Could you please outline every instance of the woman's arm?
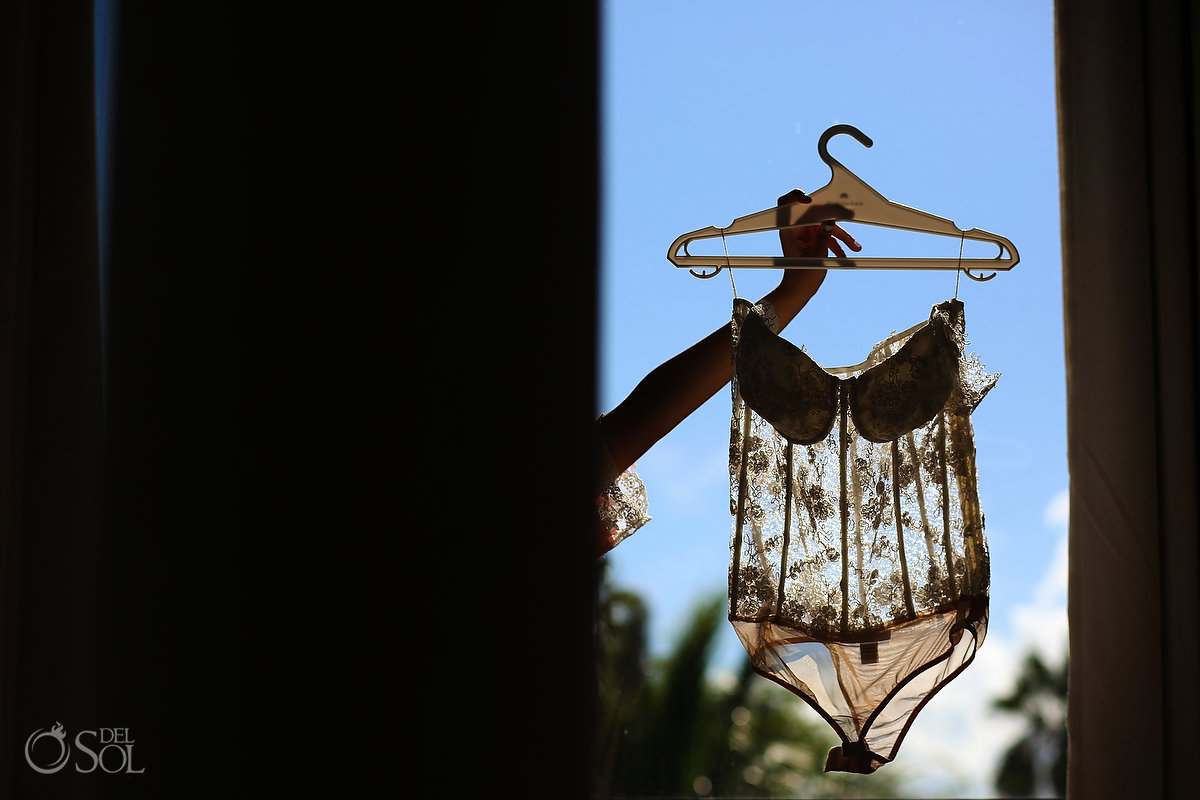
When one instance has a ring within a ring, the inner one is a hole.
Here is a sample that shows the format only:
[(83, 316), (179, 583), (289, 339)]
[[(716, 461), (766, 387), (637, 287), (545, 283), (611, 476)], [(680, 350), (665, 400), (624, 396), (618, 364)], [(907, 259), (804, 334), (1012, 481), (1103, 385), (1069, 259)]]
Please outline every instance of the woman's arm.
[[(628, 468), (652, 446), (729, 383), (732, 352), (730, 324), (726, 324), (651, 371), (626, 398), (599, 421), (600, 430), (618, 475)], [(856, 252), (862, 247), (838, 225), (782, 229), (779, 233), (784, 255), (788, 257), (824, 257), (830, 250), (838, 257), (846, 257), (841, 242)], [(826, 270), (785, 269), (780, 283), (762, 298), (774, 307), (781, 329), (793, 320), (815, 294), (825, 278)], [(794, 190), (779, 198), (778, 205), (812, 202), (802, 191)]]

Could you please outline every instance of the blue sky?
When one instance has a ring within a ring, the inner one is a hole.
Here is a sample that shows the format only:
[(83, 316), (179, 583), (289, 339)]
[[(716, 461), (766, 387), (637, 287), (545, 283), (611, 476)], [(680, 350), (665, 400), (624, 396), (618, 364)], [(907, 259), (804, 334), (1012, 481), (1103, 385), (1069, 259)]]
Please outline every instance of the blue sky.
[[(873, 140), (871, 149), (844, 135), (830, 141), (830, 153), (889, 200), (1010, 238), (1021, 263), (983, 284), (947, 271), (830, 271), (820, 292), (783, 334), (827, 367), (858, 363), (878, 340), (927, 318), (931, 306), (956, 294), (964, 301), (971, 350), (1001, 379), (974, 414), (981, 494), (992, 561), (992, 623), (975, 663), (923, 711), (892, 768), (910, 775), (914, 797), (993, 792), (971, 772), (990, 774), (995, 756), (1016, 728), (983, 712), (987, 698), (1006, 690), (1022, 652), (1035, 645), (1057, 660), (1065, 649), (1066, 422), (1052, 1), (849, 3), (601, 0), (601, 311), (598, 413), (614, 406), (655, 366), (728, 321), (734, 293), (756, 301), (779, 281), (779, 271), (741, 269), (703, 281), (667, 261), (667, 249), (677, 236), (770, 207), (788, 188), (816, 189), (829, 182), (829, 167), (818, 157), (817, 138), (833, 124), (852, 124)], [(726, 388), (649, 451), (636, 465), (648, 488), (652, 521), (609, 556), (611, 580), (643, 593), (652, 609), (651, 649), (666, 653), (693, 602), (725, 589), (729, 552), (727, 454), (730, 399)], [(905, 237), (861, 224), (851, 228), (867, 256), (954, 256), (960, 243), (940, 237)], [(741, 237), (730, 252), (778, 255), (778, 238)], [(744, 656), (731, 627), (722, 632), (718, 663), (735, 666)]]

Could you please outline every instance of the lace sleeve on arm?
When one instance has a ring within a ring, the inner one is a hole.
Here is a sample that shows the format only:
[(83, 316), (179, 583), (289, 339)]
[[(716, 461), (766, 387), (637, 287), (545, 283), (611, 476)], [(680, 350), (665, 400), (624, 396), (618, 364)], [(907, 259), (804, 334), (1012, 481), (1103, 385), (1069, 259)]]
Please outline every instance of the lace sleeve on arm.
[(607, 532), (607, 541), (602, 541), (602, 549), (606, 552), (634, 533), (652, 518), (648, 514), (648, 504), (644, 485), (633, 466), (620, 475), (614, 483), (608, 487), (598, 500), (598, 512), (602, 529)]
[(644, 484), (633, 465), (618, 475), (602, 439), (598, 438), (598, 467), (602, 488), (597, 497), (597, 532), (599, 553), (603, 555), (637, 531), (651, 519), (648, 513), (648, 501)]

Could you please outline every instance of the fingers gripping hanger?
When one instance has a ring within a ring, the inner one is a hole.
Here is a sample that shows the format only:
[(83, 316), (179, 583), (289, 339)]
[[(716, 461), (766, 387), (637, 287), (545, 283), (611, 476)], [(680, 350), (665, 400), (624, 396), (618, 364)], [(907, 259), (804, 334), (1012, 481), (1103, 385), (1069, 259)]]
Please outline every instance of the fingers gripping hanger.
[[(851, 135), (867, 148), (873, 145), (872, 140), (853, 126), (842, 124), (831, 127), (822, 134), (818, 143), (819, 156), (830, 166), (832, 175), (828, 184), (809, 195), (812, 203), (778, 206), (738, 218), (724, 228), (710, 227), (684, 234), (673, 242), (668, 252), (668, 260), (699, 278), (712, 278), (724, 267), (768, 268), (962, 270), (973, 280), (986, 281), (996, 276), (971, 275), (970, 268), (1008, 271), (1020, 261), (1017, 249), (1007, 238), (975, 228), (963, 232), (950, 220), (887, 200), (829, 154), (827, 147), (830, 138), (843, 133)], [(702, 256), (688, 254), (687, 245), (698, 240), (842, 221), (846, 221), (952, 237), (960, 240), (960, 256), (956, 258), (860, 258), (756, 256)], [(995, 258), (961, 258), (961, 244), (966, 240), (994, 243), (1000, 248)], [(705, 274), (696, 271), (695, 267), (712, 268), (713, 272)]]

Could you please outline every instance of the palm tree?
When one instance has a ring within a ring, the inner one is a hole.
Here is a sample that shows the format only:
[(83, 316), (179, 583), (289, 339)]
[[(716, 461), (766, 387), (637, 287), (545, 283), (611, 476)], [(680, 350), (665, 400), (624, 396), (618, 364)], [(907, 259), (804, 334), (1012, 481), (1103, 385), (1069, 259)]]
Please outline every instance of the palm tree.
[(882, 772), (867, 776), (823, 772), (826, 754), (837, 738), (807, 713), (807, 706), (784, 689), (756, 675), (747, 661), (737, 675), (723, 682), (715, 680), (710, 667), (710, 652), (720, 626), (725, 624), (725, 594), (699, 599), (673, 652), (661, 661), (652, 661), (646, 653), (647, 607), (638, 595), (604, 585), (597, 615), (597, 671), (599, 694), (594, 783), (596, 797), (757, 797), (794, 796), (887, 797), (896, 795), (898, 777)]
[(1037, 653), (1028, 653), (1012, 693), (993, 702), (994, 707), (1002, 711), (1023, 716), (1027, 724), (1024, 734), (1009, 747), (1002, 758), (995, 780), (997, 791), (1007, 796), (1026, 797), (1052, 790), (1058, 798), (1066, 795), (1067, 742), (1066, 709), (1069, 663), (1067, 658), (1058, 669), (1049, 668)]

